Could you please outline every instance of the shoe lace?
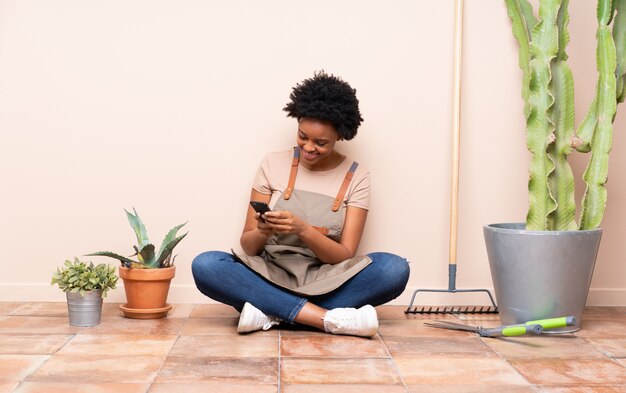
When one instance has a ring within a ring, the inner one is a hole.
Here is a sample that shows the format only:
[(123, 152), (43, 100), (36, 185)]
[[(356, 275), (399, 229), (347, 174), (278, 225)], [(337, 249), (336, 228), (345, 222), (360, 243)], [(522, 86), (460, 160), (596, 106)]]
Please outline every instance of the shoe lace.
[(345, 313), (341, 313), (341, 314), (333, 316), (332, 323), (339, 329), (341, 329), (347, 332), (356, 332), (356, 320), (354, 315), (350, 313), (351, 314)]
[(273, 326), (278, 325), (280, 322), (280, 320), (276, 318), (267, 316), (268, 320), (263, 326), (262, 330), (268, 330)]

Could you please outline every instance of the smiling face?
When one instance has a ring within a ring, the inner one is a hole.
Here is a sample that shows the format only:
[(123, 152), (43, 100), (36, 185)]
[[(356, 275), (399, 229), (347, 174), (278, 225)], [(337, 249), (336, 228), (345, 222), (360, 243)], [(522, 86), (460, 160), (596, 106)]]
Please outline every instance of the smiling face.
[(330, 123), (310, 118), (304, 118), (299, 121), (297, 137), (297, 143), (301, 150), (302, 165), (311, 170), (325, 170), (332, 169), (341, 162), (343, 156), (334, 150), (335, 143), (339, 140), (339, 135), (334, 126)]

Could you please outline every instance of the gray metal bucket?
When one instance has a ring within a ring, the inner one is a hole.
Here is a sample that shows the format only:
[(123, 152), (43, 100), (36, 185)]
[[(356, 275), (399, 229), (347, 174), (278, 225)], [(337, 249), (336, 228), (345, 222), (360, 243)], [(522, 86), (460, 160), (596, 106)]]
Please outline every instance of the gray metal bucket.
[(83, 297), (79, 292), (66, 292), (70, 325), (84, 327), (95, 326), (100, 324), (103, 301), (102, 300), (102, 290), (95, 291), (85, 292)]
[(596, 260), (602, 233), (602, 229), (577, 231), (526, 231), (524, 223), (487, 225), (483, 229), (494, 288), (502, 324), (516, 324), (532, 320), (572, 315), (576, 318), (576, 325), (565, 328), (557, 329), (544, 332), (565, 333), (579, 330)]

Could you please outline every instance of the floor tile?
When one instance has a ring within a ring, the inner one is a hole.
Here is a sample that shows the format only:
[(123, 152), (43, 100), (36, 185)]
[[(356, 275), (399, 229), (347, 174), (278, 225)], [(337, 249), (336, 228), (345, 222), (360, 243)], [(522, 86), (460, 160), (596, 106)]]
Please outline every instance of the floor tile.
[(586, 386), (564, 387), (544, 387), (538, 386), (536, 391), (540, 393), (622, 393), (626, 392), (626, 385), (619, 386), (597, 385), (592, 386)]
[(445, 385), (450, 384), (455, 385), (459, 384), (466, 385), (530, 385), (527, 381), (518, 374), (506, 361), (499, 358), (486, 358), (482, 356), (445, 356), (414, 358), (393, 358), (407, 385)]
[(134, 384), (112, 383), (82, 383), (78, 384), (74, 383), (50, 382), (24, 382), (15, 393), (144, 393), (150, 384)]
[(2, 334), (0, 337), (0, 354), (39, 354), (43, 355), (56, 353), (55, 352), (60, 348), (73, 336), (69, 335), (26, 335)]
[(380, 333), (372, 339), (329, 335), (316, 329), (299, 326), (288, 326), (242, 335), (235, 333), (239, 314), (233, 307), (219, 304), (175, 304), (168, 317), (157, 320), (136, 320), (123, 317), (118, 303), (104, 303), (102, 323), (97, 327), (83, 328), (69, 326), (66, 302), (0, 302), (0, 393), (9, 392), (96, 392), (162, 392), (232, 392), (277, 393), (280, 363), (281, 393), (338, 392), (346, 393), (447, 392), (546, 392), (551, 393), (626, 392), (626, 307), (586, 307), (582, 329), (576, 334), (531, 336), (491, 339), (479, 337), (474, 333), (438, 329), (425, 326), (424, 322), (439, 319), (488, 327), (500, 325), (499, 316), (491, 314), (404, 314), (405, 306), (378, 306)]
[(612, 318), (583, 319), (581, 329), (575, 334), (580, 337), (607, 338), (626, 338), (626, 329), (623, 328), (626, 326), (626, 317), (616, 317)]
[(544, 335), (538, 336), (529, 336), (509, 338), (498, 338), (496, 339), (484, 338), (483, 341), (505, 359), (532, 358), (601, 358), (605, 356), (595, 347), (579, 337), (568, 334), (567, 335), (551, 336)]
[(532, 386), (514, 385), (485, 385), (481, 384), (475, 385), (469, 385), (455, 384), (463, 381), (451, 380), (450, 384), (440, 385), (408, 385), (409, 392), (414, 393), (533, 393), (537, 391)]
[(333, 358), (282, 358), (281, 363), (281, 383), (286, 384), (400, 384), (401, 380), (393, 364), (392, 360), (388, 359), (363, 358), (357, 359)]
[(205, 304), (201, 305), (196, 305), (191, 315), (192, 318), (200, 317), (203, 318), (216, 317), (239, 318), (239, 312), (234, 308), (230, 306), (222, 304)]
[(442, 337), (469, 337), (476, 336), (476, 334), (471, 332), (444, 329), (431, 327), (424, 324), (424, 322), (432, 322), (434, 321), (425, 319), (423, 320), (384, 320), (379, 322), (379, 334), (384, 337), (389, 336), (394, 336), (415, 337), (419, 336)]
[(618, 384), (626, 382), (626, 368), (608, 359), (514, 359), (509, 362), (529, 381), (533, 384), (544, 385), (575, 385), (598, 384)]
[(277, 385), (256, 384), (243, 384), (223, 383), (217, 382), (215, 383), (207, 382), (205, 383), (156, 383), (152, 385), (148, 393), (239, 393), (237, 392), (245, 393), (249, 392), (260, 393), (277, 393), (278, 389)]
[(224, 383), (247, 384), (277, 384), (278, 374), (278, 359), (257, 357), (243, 358), (200, 356), (168, 356), (155, 382), (161, 383), (182, 382), (195, 382), (208, 381)]
[(58, 353), (61, 355), (91, 355), (114, 356), (166, 356), (172, 347), (177, 338), (177, 335), (155, 335), (133, 334), (126, 335), (96, 334), (78, 334), (69, 341)]
[(405, 313), (407, 306), (385, 305), (375, 307), (379, 320), (405, 320), (409, 319), (414, 314), (409, 314)]
[(0, 382), (19, 382), (34, 372), (50, 358), (46, 355), (0, 355)]
[(587, 338), (587, 341), (596, 348), (607, 356), (611, 357), (626, 358), (626, 338), (599, 338), (593, 337), (591, 338)]
[(382, 358), (388, 358), (389, 356), (381, 338), (377, 336), (371, 339), (358, 337), (342, 336), (327, 335), (301, 336), (294, 335), (281, 337), (281, 356), (290, 357), (344, 357), (359, 358), (363, 357)]
[(119, 306), (124, 303), (105, 303), (103, 307), (103, 309), (101, 319), (105, 320), (112, 317), (117, 318), (119, 318), (124, 317), (123, 313), (119, 308)]
[(211, 356), (220, 357), (278, 357), (278, 336), (240, 335), (217, 336), (205, 335), (203, 336), (180, 336), (169, 355), (172, 356), (190, 356), (188, 355), (203, 357)]
[(18, 386), (18, 382), (12, 382), (8, 383), (0, 382), (0, 393), (9, 393), (14, 392), (15, 388)]
[(500, 314), (474, 314), (468, 313), (466, 314), (456, 314), (457, 318), (463, 321), (467, 321), (470, 325), (485, 325), (489, 322), (497, 323), (495, 324), (500, 325), (502, 324), (500, 317)]
[(134, 334), (138, 332), (145, 335), (176, 335), (180, 333), (188, 319), (180, 318), (165, 318), (145, 320), (128, 318), (121, 316), (114, 316), (116, 317), (103, 318), (100, 325), (88, 328), (83, 328), (80, 333), (89, 334)]
[(436, 337), (401, 337), (392, 336), (383, 338), (392, 357), (400, 357), (404, 358), (415, 357), (448, 356), (455, 355), (472, 355), (489, 357), (490, 356), (495, 357), (493, 351), (478, 337), (450, 337), (446, 338)]
[(5, 316), (0, 318), (0, 334), (73, 334), (78, 332), (83, 328), (71, 326), (70, 327), (68, 317), (38, 317), (16, 316)]
[(163, 361), (163, 357), (155, 356), (112, 356), (104, 357), (100, 355), (73, 355), (55, 355), (26, 380), (30, 382), (60, 382), (101, 383), (105, 382), (126, 383), (149, 383), (153, 380)]
[(68, 317), (68, 307), (66, 302), (38, 302), (36, 303), (25, 303), (8, 313), (8, 315), (15, 316), (36, 316), (59, 317)]
[(329, 384), (319, 385), (321, 384), (299, 385), (289, 385), (283, 384), (281, 387), (281, 393), (350, 393), (407, 393), (403, 385), (380, 385), (374, 384), (370, 385), (364, 384), (337, 384), (333, 385)]
[(626, 317), (626, 307), (609, 307), (593, 306), (585, 307), (583, 314), (583, 321), (586, 319), (604, 318), (619, 317)]
[[(189, 318), (195, 306), (194, 304), (171, 304), (172, 308), (167, 314), (166, 318)], [(104, 303), (107, 308), (103, 308), (102, 318), (115, 317), (124, 317), (123, 313), (119, 307), (125, 303)]]
[(622, 365), (622, 366), (626, 367), (626, 358), (617, 358), (615, 359), (614, 359), (617, 363)]
[[(238, 318), (189, 318), (181, 334), (182, 335), (238, 335), (237, 330)], [(259, 331), (248, 334), (248, 335), (261, 336), (278, 336), (278, 329), (271, 329), (267, 331)]]
[[(297, 325), (287, 326), (281, 325), (278, 329), (281, 336), (328, 336), (328, 333), (325, 332), (313, 327), (301, 325)], [(269, 330), (273, 331), (274, 329)]]
[(12, 302), (0, 301), (0, 316), (6, 315), (13, 311), (13, 310), (22, 306), (27, 303), (21, 302)]
[(167, 318), (189, 318), (191, 315), (195, 307), (195, 305), (191, 304), (172, 304), (172, 308), (169, 312), (167, 316)]

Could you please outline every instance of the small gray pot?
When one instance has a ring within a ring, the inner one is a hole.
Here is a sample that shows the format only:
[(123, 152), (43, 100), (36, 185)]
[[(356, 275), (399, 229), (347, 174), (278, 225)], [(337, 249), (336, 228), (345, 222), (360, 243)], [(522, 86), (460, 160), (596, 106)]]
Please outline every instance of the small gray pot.
[(73, 326), (86, 327), (95, 326), (100, 324), (103, 301), (102, 298), (102, 290), (85, 292), (83, 296), (80, 292), (66, 292), (69, 316), (69, 323)]
[(576, 322), (574, 326), (546, 331), (545, 333), (565, 333), (579, 330), (583, 312), (591, 282), (602, 233), (602, 229), (573, 231), (525, 231), (525, 224), (493, 224), (484, 227), (484, 234), (495, 293), (502, 323), (507, 325), (521, 323), (533, 320), (574, 315)]

